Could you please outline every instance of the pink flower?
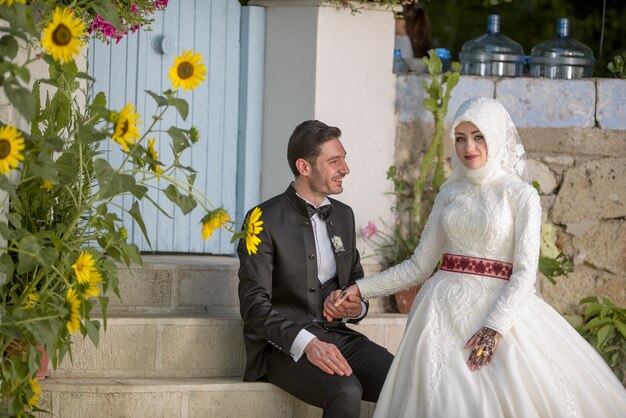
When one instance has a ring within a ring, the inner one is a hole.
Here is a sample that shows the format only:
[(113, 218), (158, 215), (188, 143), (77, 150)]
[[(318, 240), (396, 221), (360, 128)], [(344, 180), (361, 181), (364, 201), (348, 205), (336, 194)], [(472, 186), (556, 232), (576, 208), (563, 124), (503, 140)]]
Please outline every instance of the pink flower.
[(138, 13), (138, 9), (136, 5), (133, 3), (131, 3), (130, 6), (131, 9), (134, 14), (137, 14)]
[(369, 221), (366, 227), (365, 226), (362, 230), (364, 236), (369, 239), (370, 238), (378, 233), (378, 230), (376, 226), (373, 222)]
[(156, 9), (163, 9), (168, 6), (168, 1), (170, 0), (156, 0), (154, 4), (155, 4)]

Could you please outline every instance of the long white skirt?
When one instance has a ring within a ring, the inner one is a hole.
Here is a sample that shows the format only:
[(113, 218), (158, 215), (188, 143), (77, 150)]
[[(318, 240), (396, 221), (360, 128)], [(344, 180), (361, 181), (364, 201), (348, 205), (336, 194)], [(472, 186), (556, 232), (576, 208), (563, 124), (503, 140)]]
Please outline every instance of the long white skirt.
[(445, 418), (494, 418), (499, 417), (542, 418), (557, 417), (626, 418), (626, 390), (599, 354), (570, 325), (562, 316), (536, 295), (517, 316), (509, 333), (501, 340), (490, 364), (477, 371), (471, 372), (466, 363), (471, 352), (463, 347), (473, 334), (478, 331), (506, 282), (498, 279), (439, 270), (421, 289), (410, 312), (405, 333), (378, 401), (374, 416), (378, 418), (440, 417)]

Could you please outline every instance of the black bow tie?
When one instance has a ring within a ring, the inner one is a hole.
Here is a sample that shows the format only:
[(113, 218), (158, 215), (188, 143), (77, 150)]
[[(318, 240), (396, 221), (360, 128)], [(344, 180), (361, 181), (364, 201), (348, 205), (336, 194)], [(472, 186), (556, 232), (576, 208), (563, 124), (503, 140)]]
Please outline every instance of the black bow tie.
[(332, 205), (329, 205), (331, 204), (321, 206), (318, 208), (316, 208), (312, 205), (308, 203), (307, 202), (306, 206), (310, 217), (317, 213), (321, 220), (326, 221), (327, 219), (330, 215), (332, 211)]

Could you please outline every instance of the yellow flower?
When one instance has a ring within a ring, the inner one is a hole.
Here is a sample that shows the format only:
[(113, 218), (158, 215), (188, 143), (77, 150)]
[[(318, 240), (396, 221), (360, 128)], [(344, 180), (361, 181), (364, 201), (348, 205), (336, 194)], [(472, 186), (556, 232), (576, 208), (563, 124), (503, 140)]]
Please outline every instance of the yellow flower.
[(40, 188), (46, 191), (51, 192), (53, 188), (53, 183), (49, 181), (45, 180), (43, 180), (41, 185)]
[(11, 6), (15, 3), (18, 3), (25, 4), (26, 0), (0, 0), (0, 5), (6, 4), (10, 6)]
[(223, 227), (227, 222), (232, 221), (225, 209), (219, 208), (209, 212), (202, 220), (202, 239), (205, 240), (209, 239), (212, 234), (215, 230)]
[(180, 84), (184, 90), (191, 90), (197, 87), (204, 81), (207, 70), (202, 60), (202, 55), (199, 53), (194, 54), (193, 50), (185, 50), (182, 55), (176, 57), (174, 64), (170, 69), (169, 76), (173, 84), (174, 89), (177, 90)]
[(69, 318), (66, 323), (67, 330), (72, 334), (79, 330), (80, 326), (80, 316), (79, 311), (80, 305), (80, 301), (76, 292), (73, 288), (69, 288), (66, 295), (66, 301), (69, 306), (70, 312)]
[(23, 310), (27, 310), (32, 308), (39, 299), (38, 295), (34, 292), (30, 292), (27, 296), (27, 299), (24, 304), (22, 308)]
[(84, 25), (80, 19), (74, 17), (73, 11), (68, 8), (63, 8), (57, 7), (54, 11), (52, 21), (43, 29), (41, 41), (42, 46), (56, 61), (65, 62), (73, 61), (74, 56), (79, 54), (81, 47), (86, 43), (82, 39), (85, 35), (86, 30)]
[(139, 114), (135, 112), (134, 106), (130, 104), (127, 104), (118, 115), (118, 119), (115, 123), (115, 130), (112, 139), (122, 146), (123, 150), (127, 153), (129, 151), (128, 144), (134, 144), (140, 137), (138, 126), (141, 122), (139, 120)]
[(100, 294), (100, 290), (101, 290), (99, 286), (102, 281), (102, 277), (100, 272), (96, 268), (92, 268), (89, 275), (88, 284), (83, 293), (86, 298), (92, 297), (96, 297)]
[(245, 225), (245, 242), (247, 251), (249, 255), (257, 253), (257, 248), (261, 240), (257, 236), (263, 229), (263, 222), (260, 218), (262, 214), (262, 212), (258, 206), (252, 212), (247, 221)]
[(30, 388), (33, 394), (28, 400), (28, 407), (32, 408), (38, 406), (41, 395), (42, 389), (37, 378), (33, 377), (30, 381)]
[(24, 148), (24, 141), (19, 132), (12, 126), (7, 125), (0, 128), (0, 175), (9, 173), (11, 169), (15, 169), (24, 158), (23, 154), (21, 152)]
[(88, 252), (81, 252), (81, 253), (75, 263), (71, 266), (74, 270), (77, 279), (79, 283), (84, 284), (88, 282), (89, 280), (90, 273), (96, 263), (92, 255)]
[(163, 172), (163, 171), (158, 162), (158, 154), (155, 148), (155, 144), (156, 140), (155, 138), (148, 138), (148, 147), (146, 151), (149, 158), (155, 161), (149, 165), (156, 175), (158, 180), (160, 181), (160, 176)]

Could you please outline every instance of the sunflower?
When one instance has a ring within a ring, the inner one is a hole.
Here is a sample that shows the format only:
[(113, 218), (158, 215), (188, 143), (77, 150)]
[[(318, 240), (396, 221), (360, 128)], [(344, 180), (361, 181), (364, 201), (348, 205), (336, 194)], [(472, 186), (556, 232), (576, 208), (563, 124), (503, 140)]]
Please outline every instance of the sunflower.
[(45, 180), (43, 180), (41, 185), (40, 188), (48, 192), (51, 192), (54, 186), (52, 182)]
[(67, 330), (72, 334), (79, 330), (80, 326), (80, 316), (79, 311), (80, 305), (80, 301), (76, 292), (73, 288), (69, 288), (66, 295), (66, 301), (69, 306), (70, 313), (69, 318), (66, 323)]
[(0, 128), (0, 175), (8, 173), (19, 165), (19, 161), (21, 161), (25, 158), (21, 152), (24, 148), (24, 141), (19, 132), (12, 126), (7, 125)]
[(75, 263), (71, 266), (74, 270), (77, 279), (80, 284), (84, 284), (88, 282), (90, 274), (94, 267), (95, 261), (92, 255), (88, 252), (81, 252)]
[(209, 239), (212, 234), (215, 230), (223, 227), (227, 222), (232, 221), (225, 209), (219, 208), (209, 212), (202, 220), (202, 239), (205, 240)]
[(82, 292), (85, 298), (93, 297), (97, 297), (100, 293), (101, 290), (99, 286), (102, 281), (102, 277), (100, 272), (96, 268), (92, 268), (90, 271), (88, 281), (84, 287)]
[(27, 294), (26, 300), (23, 306), (22, 307), (23, 310), (27, 310), (32, 308), (39, 299), (39, 298), (38, 294), (34, 292), (31, 292)]
[(0, 5), (8, 4), (6, 5), (11, 6), (15, 3), (18, 3), (25, 4), (26, 0), (0, 0)]
[(85, 43), (81, 38), (85, 37), (86, 31), (85, 27), (80, 19), (74, 17), (73, 11), (68, 8), (63, 8), (57, 7), (54, 11), (52, 21), (44, 28), (41, 40), (42, 46), (56, 61), (65, 62), (73, 61), (74, 56), (79, 54), (81, 48)]
[(148, 157), (154, 161), (149, 165), (156, 175), (158, 180), (160, 181), (160, 176), (163, 172), (162, 168), (158, 162), (158, 154), (155, 148), (156, 138), (148, 138), (148, 147), (146, 151)]
[(32, 395), (28, 400), (28, 407), (32, 408), (38, 406), (41, 395), (42, 389), (37, 378), (35, 377), (34, 377), (30, 379), (30, 390), (32, 391)]
[(252, 211), (244, 226), (245, 234), (245, 242), (247, 251), (249, 255), (257, 253), (257, 248), (261, 240), (257, 235), (263, 230), (263, 222), (260, 218), (262, 214), (261, 208), (257, 207)]
[(169, 77), (173, 84), (174, 89), (177, 90), (180, 84), (184, 90), (191, 90), (197, 87), (204, 81), (207, 70), (202, 60), (202, 55), (199, 53), (194, 54), (193, 50), (183, 51), (183, 54), (175, 58), (174, 66), (170, 67)]
[(112, 139), (122, 146), (122, 148), (125, 152), (129, 152), (128, 144), (134, 144), (140, 137), (138, 126), (141, 122), (139, 120), (139, 114), (135, 112), (134, 106), (130, 104), (127, 104), (118, 115), (115, 125), (114, 133)]

